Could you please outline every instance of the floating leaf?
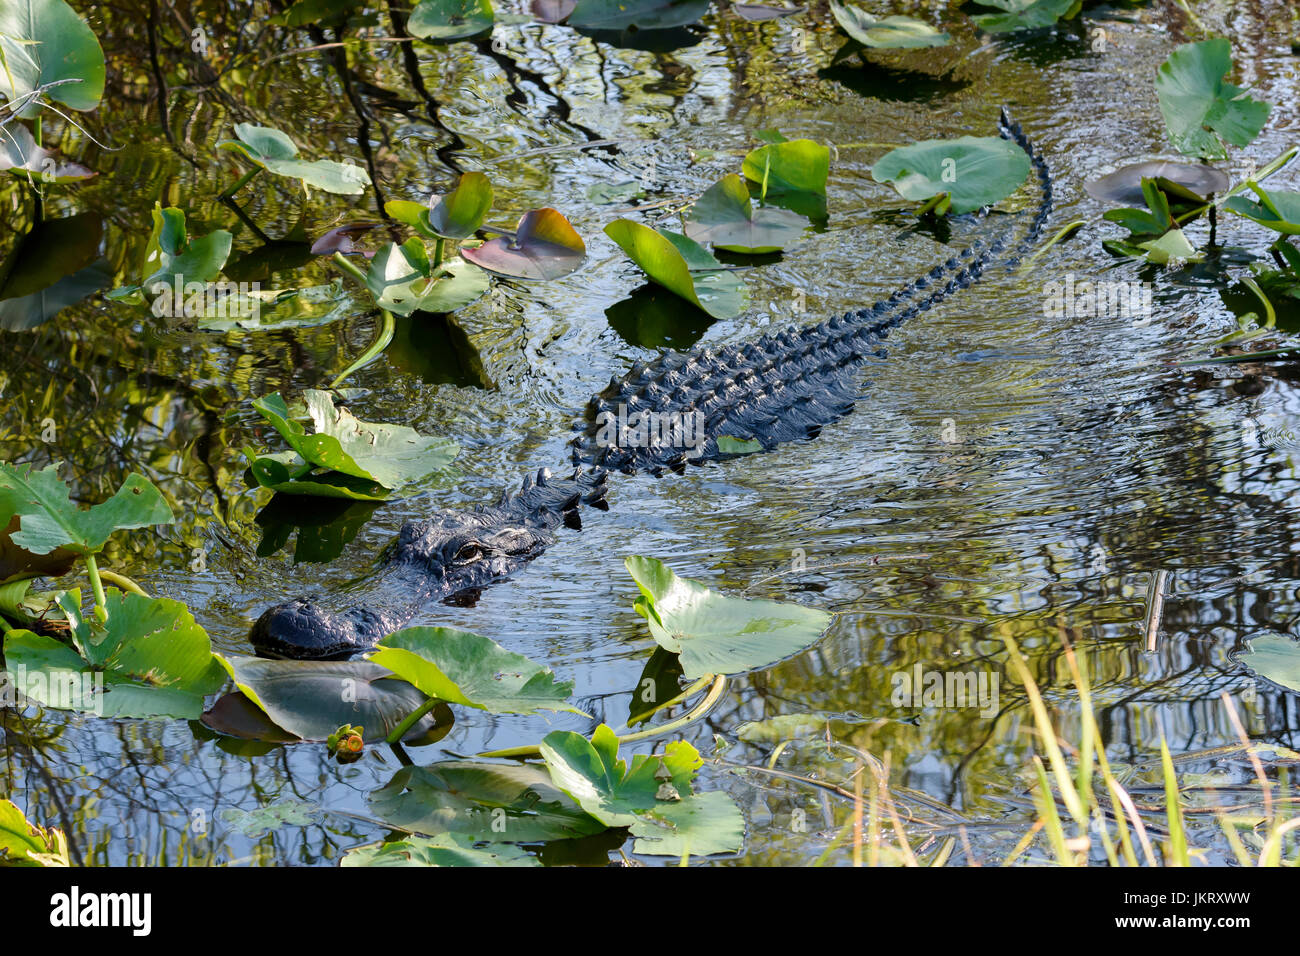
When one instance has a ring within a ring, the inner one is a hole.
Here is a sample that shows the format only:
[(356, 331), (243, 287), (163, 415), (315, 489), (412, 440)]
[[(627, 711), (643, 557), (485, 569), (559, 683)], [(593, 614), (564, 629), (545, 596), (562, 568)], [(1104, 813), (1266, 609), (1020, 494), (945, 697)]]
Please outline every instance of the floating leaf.
[(361, 846), (347, 851), (340, 863), (343, 867), (406, 866), (468, 867), (541, 867), (540, 861), (524, 849), (508, 844), (501, 844), (489, 850), (474, 848), (473, 840), (454, 834), (443, 834), (433, 838), (410, 836), (397, 840)]
[(1118, 204), (1132, 204), (1144, 201), (1142, 179), (1152, 179), (1163, 192), (1172, 192), (1176, 189), (1185, 190), (1197, 199), (1226, 190), (1229, 185), (1228, 177), (1220, 171), (1202, 164), (1187, 164), (1161, 160), (1130, 164), (1096, 180), (1085, 183), (1085, 191), (1095, 199)]
[[(305, 482), (324, 483), (327, 476), (311, 473), (313, 468), (375, 483), (390, 491), (448, 466), (460, 449), (454, 442), (441, 438), (423, 436), (406, 426), (361, 422), (345, 409), (336, 407), (328, 391), (306, 390), (303, 398), (315, 432), (309, 434), (303, 425), (291, 417), (287, 406), (277, 392), (253, 401), (254, 407), (277, 429), (304, 464), (292, 470), (285, 463), (285, 455), (259, 455), (253, 461), (254, 474), (263, 486), (290, 492), (321, 493), (294, 487)], [(345, 481), (341, 487), (357, 487)], [(272, 482), (264, 485), (263, 476)]]
[(450, 239), (464, 239), (474, 234), (481, 225), (493, 201), (494, 192), (490, 180), (482, 172), (470, 172), (462, 175), (454, 190), (446, 195), (431, 197), (428, 210), (428, 224), (434, 234)]
[(536, 19), (540, 22), (552, 24), (560, 23), (575, 9), (577, 0), (531, 0), (530, 9)]
[[(19, 629), (5, 634), (4, 651), (8, 668), (24, 668), (29, 686), (20, 689), (46, 706), (62, 709), (84, 710), (111, 717), (161, 717), (196, 718), (202, 713), (203, 697), (219, 688), (225, 677), (212, 652), (209, 638), (182, 603), (108, 589), (106, 597), (107, 622), (83, 618), (71, 597), (59, 601), (71, 628), (71, 638), (81, 653), (52, 638)], [(102, 693), (95, 688), (95, 681), (102, 681)]]
[(60, 163), (52, 152), (37, 145), (31, 132), (22, 123), (12, 123), (0, 128), (0, 171), (8, 171), (14, 175), (37, 182), (51, 184), (63, 184), (85, 180), (98, 175), (93, 171), (76, 163)]
[(237, 808), (229, 808), (220, 812), (220, 819), (234, 830), (254, 840), (284, 826), (307, 826), (317, 821), (322, 813), (319, 806), (303, 801), (290, 799), (279, 801), (247, 811)]
[(634, 605), (638, 613), (647, 620), (654, 639), (668, 651), (680, 654), (684, 674), (689, 680), (713, 674), (734, 674), (767, 666), (791, 655), (818, 641), (833, 619), (829, 613), (795, 604), (730, 597), (713, 591), (696, 581), (676, 576), (662, 561), (634, 555), (624, 561), (642, 593)]
[(729, 795), (721, 791), (711, 791), (694, 795), (679, 802), (661, 802), (654, 809), (643, 814), (630, 831), (634, 837), (633, 852), (638, 854), (668, 856), (676, 858), (737, 853), (744, 848), (745, 818)]
[(494, 12), (490, 0), (421, 0), (412, 11), (406, 29), (414, 36), (435, 41), (448, 42), (478, 35), (491, 29), (494, 22)]
[(693, 240), (683, 235), (664, 230), (657, 230), (626, 219), (617, 219), (603, 230), (653, 281), (699, 307), (715, 318), (730, 318), (740, 313), (745, 305), (746, 295), (744, 284), (737, 276), (722, 269), (721, 264), (706, 250)]
[(379, 308), (404, 316), (419, 311), (434, 313), (451, 312), (475, 301), (488, 291), (490, 281), (483, 271), (458, 257), (444, 262), (435, 269), (430, 264), (422, 240), (413, 238), (400, 245), (390, 243), (374, 255), (365, 280)]
[(622, 31), (653, 30), (687, 26), (700, 20), (708, 11), (710, 0), (579, 0), (566, 22), (569, 26), (594, 30)]
[(1006, 32), (1021, 29), (1030, 29), (1050, 27), (1060, 19), (1073, 19), (1080, 11), (1083, 0), (978, 0), (978, 5), (996, 8), (1005, 12), (992, 14), (976, 14), (973, 18), (980, 28), (988, 32)]
[(540, 842), (578, 838), (601, 832), (606, 826), (586, 813), (553, 784), (549, 772), (534, 764), (499, 764), (466, 760), (438, 762), (424, 767), (405, 767), (397, 771), (390, 783), (369, 796), (370, 807), (386, 822), (407, 830), (436, 835), (454, 833), (482, 842)]
[(1284, 634), (1267, 633), (1249, 639), (1246, 643), (1246, 650), (1236, 655), (1236, 659), (1253, 673), (1275, 685), (1295, 693), (1300, 693), (1300, 642)]
[(476, 248), (462, 248), (462, 256), (487, 271), (509, 277), (533, 280), (547, 280), (559, 278), (576, 270), (586, 257), (585, 243), (566, 218), (555, 209), (544, 208), (526, 213), (519, 221), (515, 235), (493, 239)]
[(156, 295), (161, 288), (175, 285), (178, 279), (181, 284), (211, 282), (220, 275), (231, 250), (232, 235), (224, 230), (215, 230), (202, 238), (188, 239), (185, 211), (172, 207), (164, 208), (156, 202), (153, 212), (153, 227), (148, 241), (141, 270), (142, 285), (146, 291)]
[(572, 681), (557, 684), (552, 671), (502, 647), (489, 639), (469, 632), (443, 627), (413, 627), (385, 636), (368, 658), (413, 684), (430, 697), (495, 713), (530, 714), (543, 710), (583, 713), (567, 703), (573, 688)]
[(1257, 202), (1243, 196), (1234, 196), (1226, 202), (1225, 207), (1274, 231), (1286, 235), (1300, 235), (1300, 193), (1296, 192), (1277, 190), (1268, 191), (1256, 185), (1251, 185), (1257, 196)]
[(1137, 244), (1146, 251), (1146, 258), (1151, 262), (1158, 265), (1167, 265), (1174, 261), (1189, 262), (1199, 261), (1204, 256), (1195, 250), (1181, 229), (1174, 229), (1157, 239)]
[(759, 254), (779, 251), (800, 236), (808, 221), (785, 210), (753, 207), (747, 187), (739, 175), (731, 174), (712, 186), (691, 207), (684, 224), (685, 234), (698, 243), (709, 242), (717, 248), (749, 254)]
[(19, 518), (20, 530), (10, 536), (11, 543), (36, 555), (46, 555), (60, 548), (79, 555), (89, 555), (99, 551), (115, 531), (170, 523), (174, 518), (164, 498), (149, 480), (138, 474), (131, 474), (114, 496), (107, 501), (84, 510), (71, 501), (69, 488), (58, 476), (59, 462), (38, 471), (31, 465), (17, 466), (0, 462), (0, 526), (7, 526), (15, 515)]
[(950, 42), (950, 35), (912, 17), (898, 16), (876, 17), (855, 6), (843, 5), (832, 0), (830, 8), (836, 20), (850, 37), (867, 47), (889, 49), (905, 49), (942, 46)]
[(1214, 39), (1180, 45), (1159, 68), (1155, 86), (1161, 109), (1172, 144), (1182, 153), (1210, 159), (1224, 159), (1227, 155), (1220, 139), (1236, 146), (1247, 146), (1261, 131), (1271, 110), (1270, 105), (1247, 96), (1245, 90), (1226, 81), (1227, 74), (1232, 70), (1231, 47), (1227, 38)]
[(29, 822), (18, 806), (8, 800), (0, 800), (0, 866), (71, 866), (66, 838), (62, 831), (56, 828), (45, 829)]
[(806, 8), (797, 6), (781, 7), (759, 4), (752, 4), (732, 3), (732, 9), (743, 19), (754, 22), (761, 22), (790, 16), (803, 12)]
[(829, 148), (808, 138), (776, 142), (757, 148), (746, 155), (742, 164), (743, 175), (763, 188), (763, 195), (789, 193), (809, 193), (820, 196), (825, 196), (829, 167)]
[(1006, 198), (1022, 184), (1029, 173), (1031, 164), (1028, 155), (1016, 144), (997, 137), (964, 137), (952, 140), (928, 140), (892, 150), (874, 164), (872, 175), (877, 182), (892, 184), (901, 196), (909, 200), (927, 202), (941, 196), (949, 197), (953, 214), (969, 213)]
[[(217, 657), (242, 693), (268, 715), (275, 725), (303, 740), (324, 741), (344, 723), (361, 727), (366, 744), (383, 741), (405, 718), (427, 702), (427, 697), (411, 684), (397, 678), (389, 671), (369, 661), (328, 662), (291, 660), (272, 660), (242, 656)], [(404, 739), (425, 735), (438, 718), (431, 712), (415, 723)], [(203, 721), (211, 726), (207, 714)]]
[(748, 743), (760, 743), (775, 744), (788, 740), (819, 736), (824, 733), (831, 717), (814, 713), (777, 715), (763, 720), (743, 723), (736, 731), (737, 738)]
[(224, 141), (218, 144), (218, 148), (237, 152), (255, 164), (276, 175), (300, 180), (307, 186), (315, 187), (330, 193), (344, 195), (360, 195), (371, 181), (366, 171), (358, 165), (325, 160), (310, 162), (297, 159), (298, 147), (286, 134), (276, 129), (242, 123), (235, 126), (236, 141)]
[(336, 252), (351, 253), (356, 251), (355, 240), (382, 224), (375, 222), (354, 222), (335, 227), (322, 235), (310, 246), (310, 253), (315, 256), (331, 255)]
[[(0, 7), (0, 94), (12, 104), (48, 84), (56, 84), (41, 94), (76, 111), (91, 111), (99, 105), (105, 85), (106, 70), (104, 54), (93, 31), (64, 0), (6, 0)], [(17, 115), (23, 118), (35, 117), (41, 110), (39, 98), (25, 100)]]
[(95, 214), (83, 213), (63, 218), (45, 219), (35, 224), (29, 232), (19, 237), (16, 245), (0, 268), (0, 328), (10, 331), (23, 331), (37, 327), (63, 310), (111, 284), (113, 270), (99, 252), (102, 236), (102, 220)]

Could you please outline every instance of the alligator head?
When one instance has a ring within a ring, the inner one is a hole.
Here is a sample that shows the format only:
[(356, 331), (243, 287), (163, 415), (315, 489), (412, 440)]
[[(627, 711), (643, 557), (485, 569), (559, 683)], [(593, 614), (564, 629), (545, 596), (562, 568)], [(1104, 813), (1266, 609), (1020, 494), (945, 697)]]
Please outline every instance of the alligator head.
[(356, 607), (334, 612), (305, 597), (274, 606), (261, 615), (250, 632), (250, 643), (263, 656), (324, 660), (344, 658), (373, 647), (378, 640), (407, 622), (422, 605), (481, 588), (509, 575), (545, 550), (554, 539), (549, 529), (553, 523), (531, 515), (521, 515), (508, 508), (488, 508), (471, 511), (439, 511), (423, 521), (406, 523), (389, 551), (383, 568), (384, 590), (402, 598), (392, 606)]

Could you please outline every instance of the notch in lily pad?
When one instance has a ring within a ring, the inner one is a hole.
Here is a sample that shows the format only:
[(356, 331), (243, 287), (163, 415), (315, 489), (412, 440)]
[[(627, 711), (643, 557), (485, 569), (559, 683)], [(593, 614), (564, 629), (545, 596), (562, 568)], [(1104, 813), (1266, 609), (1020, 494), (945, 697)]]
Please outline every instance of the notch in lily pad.
[(293, 416), (278, 392), (254, 400), (253, 405), (289, 443), (290, 451), (268, 454), (245, 451), (250, 461), (249, 473), (255, 483), (280, 493), (383, 501), (396, 489), (448, 467), (460, 450), (456, 443), (447, 439), (423, 436), (406, 426), (362, 422), (345, 409), (335, 406), (329, 392), (308, 389), (304, 394), (306, 414), (315, 430), (311, 432)]
[(360, 195), (371, 182), (368, 173), (357, 164), (328, 160), (306, 161), (298, 159), (299, 149), (288, 135), (274, 128), (242, 123), (235, 125), (236, 140), (219, 142), (218, 148), (237, 153), (257, 167), (243, 177), (222, 195), (231, 196), (261, 171), (265, 170), (280, 176), (299, 180), (306, 187), (314, 187), (333, 194), (346, 195)]
[(747, 254), (762, 254), (780, 251), (800, 236), (808, 223), (804, 218), (785, 210), (753, 206), (748, 189), (740, 176), (731, 173), (706, 191), (691, 207), (684, 221), (685, 234), (698, 243), (711, 243), (715, 248)]
[(896, 15), (877, 17), (853, 5), (832, 1), (829, 8), (842, 29), (854, 40), (866, 47), (877, 49), (911, 49), (944, 46), (952, 40), (949, 34), (938, 30), (925, 22), (908, 16)]
[(1248, 145), (1262, 130), (1271, 110), (1270, 104), (1249, 97), (1246, 90), (1226, 81), (1233, 67), (1230, 42), (1224, 38), (1215, 38), (1199, 42), (1184, 44), (1176, 49), (1158, 70), (1155, 88), (1170, 140), (1183, 154), (1209, 159), (1225, 159), (1227, 155), (1224, 143), (1242, 147)]
[(462, 257), (487, 271), (505, 277), (540, 281), (560, 278), (573, 272), (581, 266), (586, 256), (585, 243), (566, 218), (552, 207), (527, 212), (520, 219), (513, 234), (500, 230), (501, 235), (475, 248), (462, 248)]
[(975, 137), (966, 136), (951, 140), (928, 140), (891, 150), (872, 167), (872, 177), (878, 182), (891, 184), (903, 198), (923, 203), (922, 212), (965, 214), (988, 206), (1009, 196), (1023, 183), (1031, 168), (1030, 158), (1019, 146), (999, 137)]
[(653, 281), (700, 308), (715, 318), (730, 318), (742, 312), (746, 301), (746, 292), (743, 282), (733, 273), (724, 270), (723, 265), (703, 247), (687, 236), (666, 230), (659, 230), (625, 219), (618, 219), (606, 226), (604, 231)]
[(385, 212), (430, 239), (440, 238), (462, 240), (471, 237), (481, 226), (494, 198), (494, 190), (488, 177), (480, 172), (470, 172), (461, 176), (455, 188), (447, 194), (432, 196), (427, 205), (405, 200), (396, 200), (385, 203)]
[(797, 604), (737, 598), (717, 593), (696, 580), (679, 577), (660, 560), (635, 555), (624, 562), (641, 592), (634, 609), (645, 619), (656, 642), (669, 651), (680, 655), (685, 678), (692, 679), (718, 674), (735, 674), (768, 666), (801, 651), (819, 640), (833, 620), (829, 613)]

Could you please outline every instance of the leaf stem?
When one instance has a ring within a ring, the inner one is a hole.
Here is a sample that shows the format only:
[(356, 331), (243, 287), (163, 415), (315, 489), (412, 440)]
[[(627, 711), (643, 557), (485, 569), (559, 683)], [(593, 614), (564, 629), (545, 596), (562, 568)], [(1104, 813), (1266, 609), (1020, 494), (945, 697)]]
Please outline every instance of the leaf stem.
[(218, 199), (226, 199), (231, 197), (236, 194), (239, 190), (263, 171), (263, 167), (258, 166), (248, 172), (229, 188), (218, 195)]
[(121, 590), (134, 593), (146, 598), (151, 597), (140, 585), (126, 575), (105, 568), (98, 571), (99, 575), (104, 582), (117, 587)]
[(395, 319), (392, 313), (387, 310), (380, 310), (382, 318), (375, 337), (370, 346), (350, 365), (330, 383), (330, 388), (336, 388), (352, 374), (376, 360), (385, 350), (391, 342), (395, 333)]
[(331, 260), (337, 267), (355, 280), (364, 288), (368, 288), (366, 282), (366, 278), (364, 273), (340, 252), (336, 252)]
[(434, 256), (431, 266), (431, 273), (439, 267), (443, 260), (445, 239), (439, 235), (436, 241)]
[(437, 698), (429, 698), (419, 707), (404, 718), (385, 738), (385, 742), (396, 747), (408, 731), (424, 716), (442, 701)]
[(107, 611), (106, 598), (95, 554), (86, 554), (85, 559), (87, 574), (91, 584), (95, 602), (95, 615), (101, 622), (106, 621), (108, 616)]

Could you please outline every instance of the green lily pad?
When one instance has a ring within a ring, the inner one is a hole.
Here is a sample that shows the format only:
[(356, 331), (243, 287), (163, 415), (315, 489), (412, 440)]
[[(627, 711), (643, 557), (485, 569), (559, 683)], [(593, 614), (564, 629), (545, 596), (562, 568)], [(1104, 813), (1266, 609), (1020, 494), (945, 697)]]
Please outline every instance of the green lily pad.
[(97, 173), (84, 166), (73, 163), (62, 163), (57, 160), (54, 153), (37, 145), (31, 132), (22, 123), (12, 123), (0, 128), (0, 170), (36, 182), (51, 184), (63, 184), (81, 181), (94, 177)]
[[(324, 741), (345, 723), (361, 727), (366, 744), (382, 742), (405, 718), (428, 701), (426, 695), (386, 669), (368, 661), (331, 662), (263, 659), (243, 656), (217, 657), (242, 693), (265, 712), (276, 726), (305, 741)], [(438, 718), (430, 712), (414, 724), (405, 738), (424, 736)]]
[(626, 219), (618, 219), (606, 226), (604, 231), (646, 274), (651, 280), (699, 307), (715, 318), (729, 318), (739, 314), (745, 306), (746, 291), (743, 283), (735, 274), (722, 270), (722, 265), (705, 249), (689, 237), (666, 230), (657, 230)]
[[(89, 710), (107, 717), (157, 717), (197, 718), (202, 712), (204, 696), (217, 690), (225, 679), (207, 636), (181, 602), (106, 589), (107, 622), (82, 617), (71, 594), (59, 601), (71, 629), (71, 638), (77, 650), (49, 637), (18, 628), (5, 635), (4, 652), (9, 669), (23, 667), (27, 682), (24, 692), (44, 705), (60, 709)], [(102, 680), (102, 694), (90, 689), (95, 680)]]
[(317, 821), (322, 813), (318, 805), (291, 799), (279, 801), (248, 811), (237, 808), (227, 808), (220, 813), (220, 819), (234, 830), (249, 838), (256, 839), (284, 826), (307, 826)]
[(829, 169), (829, 147), (806, 138), (769, 143), (755, 149), (747, 154), (742, 163), (742, 172), (745, 177), (760, 186), (764, 197), (770, 194), (799, 194), (804, 193), (825, 196)]
[(413, 238), (400, 245), (390, 243), (374, 255), (365, 280), (379, 308), (404, 316), (420, 311), (434, 313), (447, 313), (466, 306), (486, 294), (491, 282), (483, 271), (459, 257), (444, 262), (435, 269), (431, 266), (421, 238)]
[(565, 217), (555, 209), (544, 208), (526, 213), (519, 221), (515, 236), (495, 238), (476, 248), (462, 248), (461, 255), (483, 269), (502, 276), (532, 280), (551, 280), (567, 275), (579, 268), (586, 256), (585, 243)]
[(494, 713), (531, 714), (541, 710), (583, 712), (566, 703), (573, 689), (573, 682), (556, 682), (552, 671), (502, 647), (489, 639), (469, 632), (443, 627), (411, 627), (386, 636), (367, 658), (413, 684), (430, 697)]
[(785, 210), (753, 207), (747, 186), (739, 175), (731, 174), (712, 186), (692, 206), (684, 223), (685, 235), (700, 243), (709, 242), (717, 248), (749, 254), (759, 254), (779, 251), (799, 237), (808, 223), (805, 219)]
[(448, 194), (434, 197), (430, 200), (427, 213), (429, 229), (436, 235), (453, 239), (464, 239), (473, 235), (481, 225), (493, 202), (494, 192), (489, 178), (481, 172), (470, 172), (462, 175), (455, 188)]
[(569, 796), (555, 787), (548, 772), (536, 764), (501, 764), (464, 760), (438, 762), (424, 767), (404, 767), (397, 772), (389, 783), (369, 796), (370, 806), (378, 816), (394, 826), (430, 835), (455, 834), (485, 842), (540, 842), (578, 838), (601, 832), (606, 826), (583, 811)]
[(589, 740), (574, 732), (554, 732), (543, 739), (540, 749), (556, 787), (568, 794), (590, 815), (611, 827), (629, 827), (636, 840), (633, 852), (680, 857), (687, 854), (699, 856), (737, 852), (742, 848), (745, 828), (743, 815), (725, 792), (692, 793), (692, 785), (702, 760), (697, 750), (684, 740), (667, 744), (663, 755), (634, 755), (630, 764), (617, 758), (618, 739), (607, 725), (601, 724)]
[(843, 5), (832, 0), (830, 8), (835, 19), (850, 37), (867, 47), (889, 49), (905, 49), (942, 46), (948, 44), (951, 39), (949, 34), (938, 30), (923, 21), (910, 17), (897, 15), (880, 18), (872, 15), (855, 6)]
[(1146, 251), (1146, 259), (1156, 265), (1169, 265), (1172, 261), (1195, 262), (1203, 258), (1203, 254), (1196, 251), (1181, 229), (1173, 229), (1157, 239), (1141, 243), (1137, 246)]
[[(12, 104), (46, 84), (57, 83), (42, 95), (73, 110), (84, 112), (95, 109), (102, 99), (106, 74), (105, 57), (94, 32), (65, 0), (8, 0), (0, 6), (0, 94)], [(17, 112), (18, 117), (32, 118), (41, 111), (39, 99), (31, 99)]]
[(687, 26), (700, 20), (708, 11), (710, 0), (579, 0), (566, 21), (569, 26), (594, 30), (623, 31), (664, 29)]
[(824, 733), (828, 723), (832, 719), (826, 715), (812, 713), (778, 715), (759, 721), (747, 722), (738, 727), (736, 733), (737, 738), (748, 743), (762, 743), (775, 744), (788, 740), (819, 736)]
[(1236, 659), (1253, 673), (1275, 685), (1296, 693), (1300, 693), (1300, 642), (1285, 634), (1267, 633), (1247, 640), (1245, 651), (1237, 655)]
[(146, 291), (156, 295), (161, 286), (171, 286), (179, 279), (181, 283), (208, 283), (218, 278), (228, 258), (232, 242), (232, 234), (224, 230), (216, 230), (200, 238), (188, 239), (185, 212), (175, 207), (164, 208), (156, 202), (152, 213), (153, 225), (141, 269), (142, 285)]
[[(253, 406), (280, 432), (302, 463), (291, 469), (286, 463), (287, 455), (259, 455), (253, 460), (254, 472), (260, 484), (265, 474), (273, 482), (264, 486), (292, 492), (295, 484), (308, 481), (327, 485), (336, 480), (312, 472), (314, 468), (361, 480), (363, 491), (371, 481), (390, 491), (448, 466), (459, 451), (457, 444), (447, 439), (423, 436), (406, 426), (361, 422), (344, 408), (336, 407), (328, 391), (306, 390), (303, 398), (315, 432), (309, 435), (304, 425), (293, 419), (283, 399), (276, 393), (254, 400)], [(340, 487), (355, 488), (357, 483), (344, 481)]]
[(1007, 32), (1022, 29), (1035, 29), (1053, 26), (1059, 19), (1071, 19), (1080, 13), (1083, 0), (978, 0), (979, 5), (999, 9), (1001, 13), (975, 14), (973, 18), (980, 29), (989, 32)]
[(1252, 220), (1276, 232), (1287, 235), (1300, 235), (1300, 192), (1276, 190), (1266, 190), (1254, 184), (1251, 188), (1256, 192), (1257, 202), (1243, 196), (1233, 196), (1225, 203), (1225, 207), (1233, 212)]
[(1259, 134), (1268, 118), (1272, 106), (1247, 96), (1244, 89), (1226, 81), (1226, 76), (1233, 68), (1230, 42), (1223, 37), (1180, 45), (1159, 68), (1155, 86), (1161, 110), (1172, 143), (1182, 153), (1208, 159), (1225, 159), (1227, 155), (1221, 140), (1236, 146), (1246, 146)]
[(30, 822), (16, 805), (8, 800), (0, 800), (0, 866), (70, 866), (69, 850), (65, 835), (57, 828), (46, 829)]
[(1005, 199), (1022, 184), (1029, 173), (1031, 165), (1028, 155), (1017, 145), (998, 137), (964, 137), (952, 140), (927, 140), (893, 150), (877, 161), (872, 170), (873, 178), (878, 182), (891, 184), (905, 199), (927, 202), (941, 196), (949, 197), (951, 210), (955, 215), (971, 212)]
[(668, 651), (680, 654), (685, 677), (693, 680), (710, 674), (735, 674), (773, 664), (815, 643), (827, 629), (833, 617), (825, 612), (795, 604), (736, 598), (716, 593), (695, 580), (677, 577), (662, 561), (634, 555), (624, 562), (641, 590), (634, 609), (647, 620), (654, 639)]
[(494, 22), (494, 12), (490, 0), (421, 0), (412, 11), (406, 28), (414, 37), (443, 42), (447, 42), (476, 36), (491, 29)]
[(10, 331), (23, 331), (38, 327), (69, 306), (108, 286), (112, 280), (112, 269), (99, 253), (102, 236), (102, 220), (95, 214), (83, 213), (67, 217), (44, 219), (23, 235), (0, 266), (0, 328)]
[(314, 187), (333, 194), (348, 195), (360, 195), (371, 182), (368, 173), (358, 165), (325, 160), (310, 162), (297, 159), (299, 151), (292, 139), (277, 129), (242, 123), (235, 126), (236, 141), (222, 141), (217, 147), (239, 153), (253, 163), (276, 175), (300, 180), (305, 186)]
[(523, 849), (509, 844), (500, 844), (489, 850), (476, 848), (473, 840), (456, 834), (443, 834), (433, 838), (410, 836), (397, 840), (366, 845), (348, 850), (340, 862), (343, 867), (404, 866), (470, 867), (536, 867), (542, 865), (537, 858)]
[(9, 537), (13, 544), (36, 555), (46, 555), (60, 548), (79, 555), (90, 555), (99, 551), (115, 531), (170, 523), (174, 517), (164, 498), (149, 480), (138, 474), (131, 474), (112, 499), (84, 510), (71, 500), (69, 487), (58, 477), (59, 462), (38, 471), (29, 465), (16, 466), (0, 462), (0, 527), (6, 526), (17, 515), (20, 529)]

